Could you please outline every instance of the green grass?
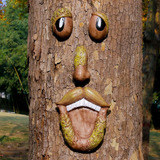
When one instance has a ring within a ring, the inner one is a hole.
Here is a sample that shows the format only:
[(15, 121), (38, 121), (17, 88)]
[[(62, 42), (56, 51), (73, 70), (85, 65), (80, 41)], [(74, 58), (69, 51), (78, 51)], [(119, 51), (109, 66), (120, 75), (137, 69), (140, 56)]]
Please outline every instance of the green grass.
[(150, 151), (149, 160), (160, 160), (160, 131), (155, 130), (151, 130), (150, 133)]
[[(28, 116), (16, 114), (2, 113), (0, 111), (0, 160), (27, 160), (28, 152), (28, 133), (29, 131), (28, 126), (29, 120)], [(160, 131), (152, 130), (151, 129), (150, 136), (150, 149), (149, 160), (160, 160)]]
[(29, 131), (28, 126), (29, 120), (28, 116), (16, 114), (4, 113), (0, 113), (0, 160), (27, 160), (28, 148), (28, 135)]

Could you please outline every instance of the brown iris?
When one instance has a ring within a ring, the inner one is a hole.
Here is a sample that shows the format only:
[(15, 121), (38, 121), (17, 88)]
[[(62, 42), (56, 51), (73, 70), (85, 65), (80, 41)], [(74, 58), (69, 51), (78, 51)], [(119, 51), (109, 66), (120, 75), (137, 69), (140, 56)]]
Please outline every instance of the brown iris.
[(98, 12), (96, 12), (92, 14), (89, 24), (89, 34), (92, 40), (97, 41), (95, 42), (100, 42), (104, 40), (106, 37), (108, 33), (108, 23), (107, 16), (105, 14)]

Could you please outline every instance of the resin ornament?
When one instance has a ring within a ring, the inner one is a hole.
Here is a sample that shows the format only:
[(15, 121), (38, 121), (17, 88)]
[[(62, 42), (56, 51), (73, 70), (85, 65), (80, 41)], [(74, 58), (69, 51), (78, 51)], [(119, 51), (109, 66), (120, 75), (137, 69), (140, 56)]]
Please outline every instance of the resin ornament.
[(76, 48), (76, 54), (74, 60), (75, 71), (73, 75), (73, 78), (77, 81), (85, 81), (89, 79), (90, 77), (90, 73), (88, 71), (87, 67), (88, 55), (84, 46), (80, 46)]
[(102, 41), (107, 37), (109, 28), (108, 25), (108, 21), (107, 16), (103, 13), (99, 12), (95, 12), (94, 14), (93, 12), (89, 23), (89, 34), (92, 39), (93, 40), (97, 42), (101, 42)]
[[(98, 148), (102, 142), (105, 134), (106, 122), (107, 111), (110, 106), (98, 92), (90, 87), (84, 86), (89, 83), (91, 76), (90, 72), (88, 70), (88, 54), (85, 46), (77, 46), (75, 50), (74, 62), (74, 66), (73, 81), (76, 87), (64, 95), (61, 100), (56, 103), (59, 109), (60, 113), (60, 121), (61, 129), (65, 141), (71, 149), (76, 151), (83, 152), (90, 152)], [(66, 40), (71, 35), (73, 27), (72, 16), (71, 12), (67, 9), (61, 8), (54, 12), (53, 16), (52, 21), (53, 32), (56, 38), (61, 41)], [(105, 39), (108, 33), (108, 22), (107, 17), (104, 13), (96, 12), (92, 14), (89, 25), (89, 34), (92, 40), (99, 42)]]
[[(68, 145), (74, 150), (87, 152), (91, 151), (95, 149), (99, 146), (102, 141), (104, 137), (106, 125), (106, 117), (107, 111), (110, 105), (109, 105), (97, 91), (89, 87), (76, 87), (64, 95), (64, 96), (57, 104), (59, 108), (60, 112), (60, 122), (64, 138)], [(73, 74), (73, 78), (80, 82), (82, 82), (90, 78), (90, 74), (87, 68), (88, 55), (84, 46), (79, 46), (76, 48), (76, 52), (75, 56), (74, 61), (75, 70)]]
[(91, 88), (87, 87), (81, 88), (82, 87), (78, 87), (68, 92), (57, 104), (59, 108), (60, 112), (60, 122), (64, 138), (68, 145), (73, 149), (79, 151), (86, 151), (88, 152), (93, 150), (100, 145), (104, 137), (106, 125), (106, 117), (107, 111), (110, 105), (106, 103), (102, 96), (96, 91)]
[(62, 8), (58, 9), (58, 10), (54, 12), (52, 19), (52, 26), (53, 32), (57, 39), (61, 41), (63, 41), (69, 38), (72, 32), (73, 26), (72, 15), (70, 11), (66, 8)]

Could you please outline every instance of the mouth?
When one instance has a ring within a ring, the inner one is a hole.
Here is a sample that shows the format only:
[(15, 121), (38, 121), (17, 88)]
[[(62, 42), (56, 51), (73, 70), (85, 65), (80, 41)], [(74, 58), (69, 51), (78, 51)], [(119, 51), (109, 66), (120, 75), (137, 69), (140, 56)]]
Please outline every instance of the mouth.
[(57, 104), (59, 108), (60, 112), (60, 122), (63, 135), (65, 140), (70, 147), (75, 150), (82, 151), (88, 151), (86, 152), (93, 150), (99, 146), (102, 141), (103, 140), (106, 126), (106, 117), (107, 111), (110, 105), (106, 103), (102, 96), (96, 91), (91, 88), (87, 87), (81, 88), (82, 87), (78, 87), (68, 92)]

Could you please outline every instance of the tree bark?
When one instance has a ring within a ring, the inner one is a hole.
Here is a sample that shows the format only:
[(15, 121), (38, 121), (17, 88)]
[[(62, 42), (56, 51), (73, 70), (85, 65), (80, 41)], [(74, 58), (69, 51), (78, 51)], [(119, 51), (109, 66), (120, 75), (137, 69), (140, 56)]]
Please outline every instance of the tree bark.
[[(110, 0), (106, 1), (102, 0), (58, 0), (60, 1), (52, 0), (29, 0), (29, 24), (28, 47), (29, 69), (30, 108), (30, 139), (29, 160), (101, 160), (142, 160), (142, 94), (142, 46), (141, 0), (130, 0), (126, 1)], [(86, 86), (97, 90), (110, 105), (111, 103), (110, 112), (107, 117), (106, 131), (102, 145), (96, 151), (86, 154), (72, 151), (65, 143), (60, 129), (59, 120), (59, 113), (57, 109), (56, 102), (60, 100), (66, 93), (75, 87), (72, 75), (74, 71), (74, 61), (75, 51), (77, 47), (82, 45), (86, 47), (88, 54), (88, 70), (91, 75), (90, 81)], [(53, 12), (59, 8), (69, 8), (72, 14), (73, 24), (73, 28), (71, 36), (65, 41), (58, 41), (52, 31), (52, 20)], [(94, 42), (89, 36), (88, 29), (91, 14), (96, 11), (104, 12), (108, 16), (109, 26), (109, 30), (108, 37), (99, 43)]]

